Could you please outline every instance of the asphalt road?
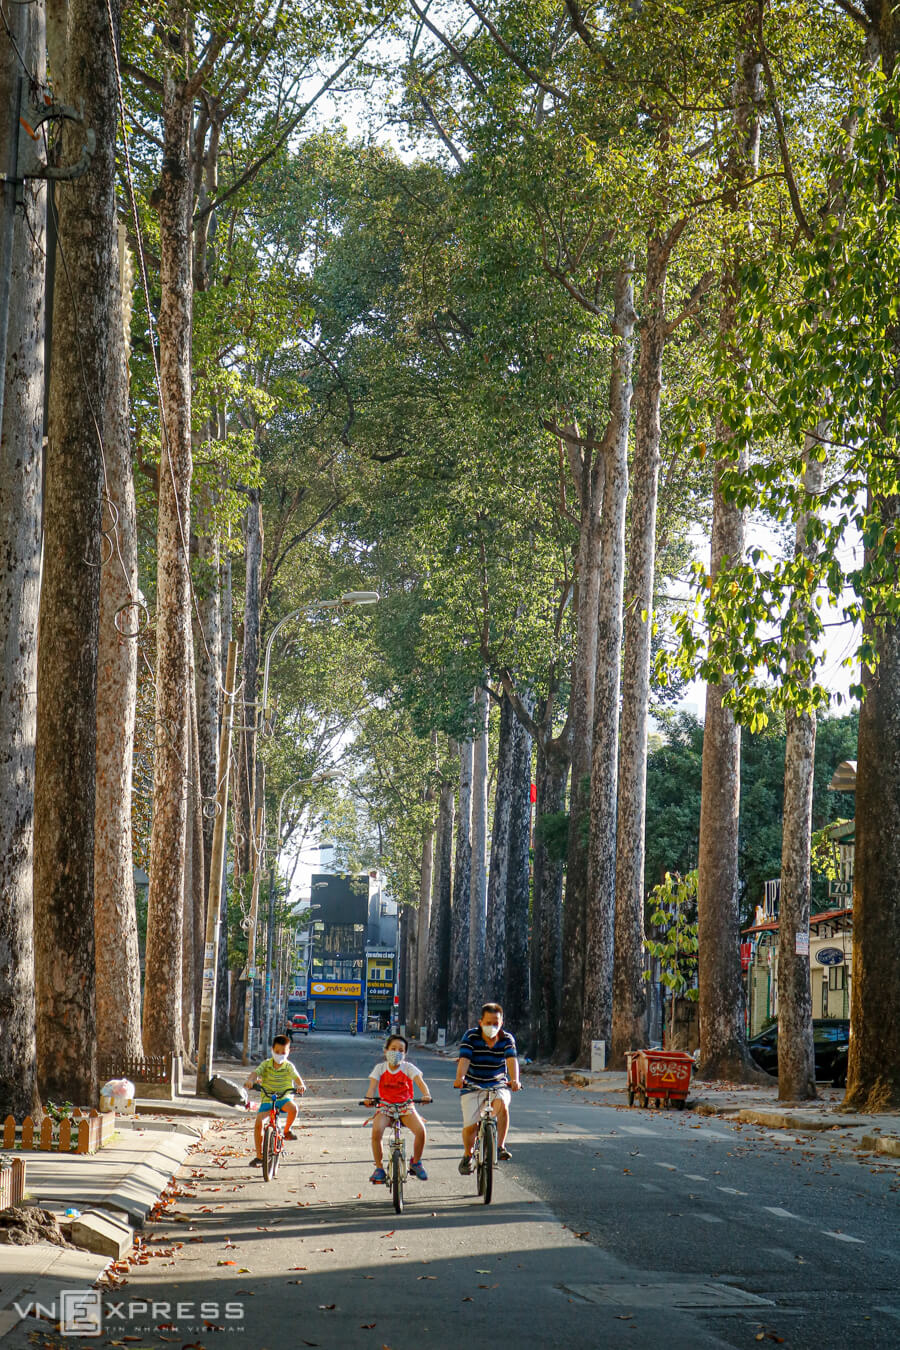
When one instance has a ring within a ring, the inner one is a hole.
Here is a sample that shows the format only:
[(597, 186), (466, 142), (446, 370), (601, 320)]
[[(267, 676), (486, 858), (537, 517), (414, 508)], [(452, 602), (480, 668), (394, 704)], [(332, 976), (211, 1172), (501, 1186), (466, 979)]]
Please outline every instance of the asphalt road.
[[(429, 1108), (428, 1183), (408, 1182), (406, 1213), (395, 1216), (384, 1188), (373, 1188), (364, 1108), (356, 1106), (381, 1043), (366, 1037), (315, 1034), (294, 1045), (294, 1058), (312, 1088), (277, 1179), (267, 1185), (249, 1166), (249, 1121), (221, 1126), (194, 1156), (164, 1218), (147, 1227), (146, 1258), (106, 1300), (119, 1306), (107, 1318), (104, 1344), (219, 1346), (230, 1331), (247, 1350), (316, 1345), (324, 1350), (454, 1350), (483, 1345), (533, 1350), (559, 1346), (683, 1349), (784, 1344), (790, 1350), (895, 1347), (900, 1343), (900, 1170), (842, 1154), (821, 1136), (812, 1147), (782, 1135), (682, 1113), (643, 1112), (594, 1103), (580, 1092), (532, 1078), (513, 1102), (512, 1162), (502, 1165), (489, 1208), (477, 1199), (473, 1180), (458, 1176), (460, 1104), (452, 1088), (453, 1062), (414, 1052), (436, 1099)], [(23, 1334), (9, 1349), (42, 1343)]]

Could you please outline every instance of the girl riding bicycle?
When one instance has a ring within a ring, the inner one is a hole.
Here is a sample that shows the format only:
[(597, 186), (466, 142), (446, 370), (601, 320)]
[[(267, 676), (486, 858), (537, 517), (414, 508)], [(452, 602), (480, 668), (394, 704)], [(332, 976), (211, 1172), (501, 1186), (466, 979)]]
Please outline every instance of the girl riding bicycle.
[[(408, 1108), (401, 1117), (402, 1122), (413, 1134), (413, 1156), (409, 1165), (409, 1173), (421, 1180), (429, 1179), (421, 1161), (426, 1141), (425, 1125), (412, 1103), (415, 1083), (419, 1085), (423, 1102), (430, 1102), (432, 1098), (419, 1069), (405, 1058), (409, 1043), (404, 1036), (394, 1033), (387, 1037), (384, 1048), (385, 1059), (375, 1067), (370, 1075), (365, 1100), (366, 1106), (373, 1106), (376, 1096), (386, 1103), (401, 1105), (409, 1102)], [(371, 1141), (375, 1168), (369, 1180), (374, 1184), (382, 1184), (387, 1180), (383, 1164), (382, 1136), (389, 1122), (386, 1115), (377, 1110), (373, 1120)]]

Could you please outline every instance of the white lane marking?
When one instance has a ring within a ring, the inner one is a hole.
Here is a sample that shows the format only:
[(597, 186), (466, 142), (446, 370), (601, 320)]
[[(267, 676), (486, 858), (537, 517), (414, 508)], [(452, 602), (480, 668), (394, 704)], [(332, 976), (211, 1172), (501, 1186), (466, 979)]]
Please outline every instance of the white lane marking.
[(689, 1179), (697, 1181), (705, 1181), (708, 1179), (703, 1176), (696, 1174), (684, 1174)]
[(722, 1218), (718, 1216), (701, 1212), (697, 1212), (692, 1215), (693, 1217), (709, 1223), (721, 1223), (725, 1221)]
[(680, 1170), (674, 1165), (662, 1162), (656, 1162), (655, 1165), (661, 1168), (674, 1172)]
[(659, 1193), (663, 1193), (663, 1188), (659, 1187), (652, 1183), (645, 1182), (640, 1185), (647, 1191)]
[(706, 1139), (708, 1138), (722, 1140), (730, 1142), (734, 1142), (734, 1135), (725, 1133), (718, 1131), (704, 1128), (702, 1132), (702, 1138)]
[(727, 1194), (741, 1196), (746, 1196), (748, 1193), (733, 1187), (719, 1186), (716, 1188)]
[(847, 1234), (829, 1230), (820, 1230), (824, 1235), (829, 1236), (837, 1240), (864, 1245), (864, 1240), (851, 1236)]
[(800, 1219), (801, 1217), (781, 1207), (762, 1206), (764, 1210), (780, 1218)]
[(656, 1131), (642, 1126), (637, 1126), (623, 1125), (621, 1128), (626, 1132), (630, 1134), (645, 1137), (650, 1137), (655, 1138), (660, 1137)]

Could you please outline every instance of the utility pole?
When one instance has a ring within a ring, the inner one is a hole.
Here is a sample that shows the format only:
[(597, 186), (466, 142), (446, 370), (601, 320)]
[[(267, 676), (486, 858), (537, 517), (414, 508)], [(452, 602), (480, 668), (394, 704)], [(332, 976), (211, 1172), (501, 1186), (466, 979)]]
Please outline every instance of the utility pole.
[(253, 847), (253, 871), (248, 941), (242, 1059), (242, 1064), (249, 1064), (252, 1053), (252, 1039), (254, 1032), (253, 1005), (254, 997), (256, 950), (256, 932), (258, 917), (261, 868), (260, 864), (263, 847), (263, 805), (257, 806)]
[(220, 733), (218, 763), (218, 783), (208, 891), (198, 1050), (197, 1094), (208, 1092), (213, 1060), (213, 1036), (222, 888), (223, 884), (232, 730), (234, 706), (234, 690), (237, 656), (237, 644), (231, 640), (228, 645), (222, 721)]

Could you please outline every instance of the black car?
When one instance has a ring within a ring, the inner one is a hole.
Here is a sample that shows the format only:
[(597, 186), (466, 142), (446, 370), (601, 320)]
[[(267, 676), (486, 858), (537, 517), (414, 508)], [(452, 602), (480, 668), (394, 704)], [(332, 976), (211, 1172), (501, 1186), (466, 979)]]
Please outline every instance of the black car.
[[(850, 1023), (845, 1019), (813, 1019), (813, 1030), (816, 1080), (830, 1080), (834, 1086), (844, 1086), (846, 1082)], [(778, 1028), (776, 1023), (748, 1041), (748, 1047), (755, 1062), (763, 1069), (775, 1076), (778, 1072), (778, 1057), (777, 1052)]]

